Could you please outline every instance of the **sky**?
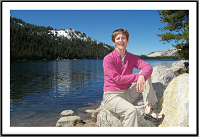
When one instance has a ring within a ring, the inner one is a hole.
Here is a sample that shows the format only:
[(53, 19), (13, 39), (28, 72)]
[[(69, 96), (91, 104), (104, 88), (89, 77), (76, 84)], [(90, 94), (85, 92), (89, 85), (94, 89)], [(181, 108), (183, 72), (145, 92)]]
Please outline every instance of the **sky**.
[[(68, 29), (72, 28), (86, 34), (88, 36), (95, 40), (115, 47), (111, 39), (112, 32), (117, 29), (123, 28), (128, 30), (130, 35), (129, 39), (129, 43), (127, 46), (127, 51), (136, 55), (146, 55), (152, 52), (161, 50), (165, 50), (175, 48), (171, 45), (176, 43), (173, 42), (164, 44), (159, 40), (162, 39), (155, 34), (159, 34), (166, 33), (158, 29), (162, 28), (168, 24), (166, 23), (161, 23), (160, 19), (160, 15), (158, 14), (158, 10), (189, 9), (190, 13), (190, 24), (191, 22), (191, 15), (195, 16), (195, 3), (187, 2), (8, 2), (3, 4), (3, 20), (9, 22), (9, 15), (22, 19), (24, 22), (32, 24), (39, 26), (51, 27), (58, 30), (63, 29)], [(3, 23), (8, 26), (2, 28), (9, 28), (9, 23)], [(3, 36), (10, 36), (8, 34)], [(191, 32), (191, 26), (189, 31)], [(196, 30), (193, 27), (192, 30)]]
[(164, 44), (160, 42), (160, 38), (155, 34), (161, 34), (165, 32), (160, 31), (159, 28), (162, 28), (168, 24), (166, 23), (161, 23), (160, 19), (160, 15), (158, 14), (158, 10), (10, 10), (10, 15), (21, 19), (25, 22), (39, 26), (51, 27), (58, 30), (63, 29), (67, 29), (71, 28), (79, 31), (84, 33), (88, 36), (95, 40), (115, 47), (111, 40), (111, 36), (113, 31), (120, 28), (127, 29), (130, 35), (129, 38), (129, 43), (127, 46), (127, 51), (134, 54), (139, 55), (146, 55), (152, 52), (160, 50), (165, 50), (173, 48), (172, 43)]

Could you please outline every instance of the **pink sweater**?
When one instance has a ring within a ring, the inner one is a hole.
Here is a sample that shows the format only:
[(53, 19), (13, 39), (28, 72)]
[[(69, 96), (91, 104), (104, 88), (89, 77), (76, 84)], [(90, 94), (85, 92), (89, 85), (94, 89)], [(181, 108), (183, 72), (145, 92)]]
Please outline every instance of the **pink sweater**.
[(139, 73), (131, 74), (133, 73), (133, 69), (136, 68), (142, 70), (143, 70), (140, 75), (144, 75), (146, 81), (151, 75), (153, 70), (150, 64), (142, 60), (137, 56), (134, 55), (127, 52), (124, 61), (124, 65), (123, 67), (121, 57), (119, 53), (116, 48), (115, 50), (106, 56), (105, 56), (103, 61), (104, 73), (104, 91), (115, 91), (124, 90), (128, 89), (131, 85), (131, 83), (137, 82), (139, 75)]

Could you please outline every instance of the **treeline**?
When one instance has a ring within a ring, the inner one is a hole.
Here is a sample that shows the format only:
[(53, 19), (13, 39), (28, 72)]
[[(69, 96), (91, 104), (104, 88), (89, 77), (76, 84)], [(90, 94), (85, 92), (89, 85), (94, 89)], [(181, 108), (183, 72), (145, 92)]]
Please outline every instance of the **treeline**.
[(25, 60), (41, 60), (45, 59), (49, 60), (60, 59), (103, 59), (105, 55), (106, 55), (113, 51), (114, 47), (108, 45), (103, 43), (98, 43), (90, 38), (86, 39), (88, 40), (86, 41), (76, 38), (68, 39), (65, 37), (57, 37), (57, 35), (48, 34), (49, 30), (53, 30), (53, 28), (49, 26), (48, 27), (32, 25), (33, 24), (26, 23), (20, 19), (10, 16), (10, 57), (11, 61), (27, 59)]
[(137, 55), (142, 59), (179, 59), (179, 56), (159, 56), (153, 57), (149, 57), (145, 55)]

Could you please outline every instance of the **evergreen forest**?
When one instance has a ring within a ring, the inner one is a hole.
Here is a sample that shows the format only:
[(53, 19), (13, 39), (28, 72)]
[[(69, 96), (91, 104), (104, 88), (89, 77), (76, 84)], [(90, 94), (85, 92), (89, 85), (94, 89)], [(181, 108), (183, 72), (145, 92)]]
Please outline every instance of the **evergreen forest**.
[(111, 46), (103, 43), (102, 42), (98, 43), (90, 38), (90, 37), (86, 40), (81, 40), (80, 38), (76, 38), (72, 37), (73, 38), (69, 39), (65, 37), (57, 37), (57, 35), (49, 34), (49, 30), (53, 30), (53, 28), (49, 26), (48, 27), (40, 26), (33, 25), (25, 22), (20, 19), (10, 16), (10, 59), (11, 61), (22, 60), (41, 60), (70, 59), (102, 59), (108, 54), (114, 50), (114, 47)]

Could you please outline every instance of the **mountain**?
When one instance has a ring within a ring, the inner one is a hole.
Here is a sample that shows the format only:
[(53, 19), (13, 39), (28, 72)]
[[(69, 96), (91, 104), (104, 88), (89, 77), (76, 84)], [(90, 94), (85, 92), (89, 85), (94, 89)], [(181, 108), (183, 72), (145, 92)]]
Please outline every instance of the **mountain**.
[(108, 54), (114, 50), (114, 47), (107, 44), (101, 42), (97, 42), (97, 41), (88, 36), (84, 33), (74, 29), (69, 29), (55, 30), (51, 27), (37, 26), (33, 24), (27, 23), (17, 18), (10, 16), (10, 57), (11, 61), (20, 60), (41, 60), (45, 59), (49, 60), (60, 59), (102, 59)]
[(70, 39), (74, 38), (78, 38), (82, 40), (86, 40), (85, 41), (89, 39), (92, 39), (90, 40), (97, 42), (95, 43), (99, 43), (88, 36), (84, 33), (76, 30), (74, 29), (70, 29), (72, 28), (68, 29), (56, 30), (49, 30), (49, 33), (47, 34), (56, 35), (58, 36), (56, 37), (62, 37), (62, 36), (67, 38)]
[(151, 53), (145, 56), (149, 57), (163, 57), (174, 56), (178, 56), (176, 54), (178, 50), (177, 48), (173, 48), (171, 49), (165, 50), (161, 50), (154, 52)]

